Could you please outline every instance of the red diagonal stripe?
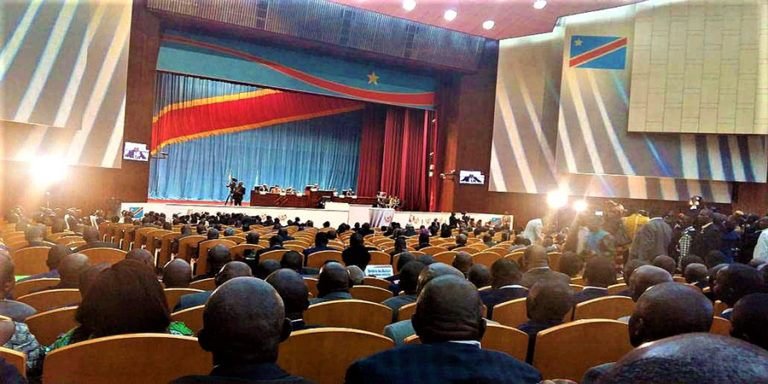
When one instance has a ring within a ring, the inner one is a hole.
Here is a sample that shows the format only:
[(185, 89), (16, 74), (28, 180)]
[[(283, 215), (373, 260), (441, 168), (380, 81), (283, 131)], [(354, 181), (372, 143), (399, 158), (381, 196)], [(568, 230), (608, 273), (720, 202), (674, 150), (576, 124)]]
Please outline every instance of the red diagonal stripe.
[(627, 43), (627, 38), (626, 37), (614, 41), (601, 47), (592, 50), (570, 59), (569, 64), (571, 67), (579, 65), (585, 62), (616, 49), (626, 45)]

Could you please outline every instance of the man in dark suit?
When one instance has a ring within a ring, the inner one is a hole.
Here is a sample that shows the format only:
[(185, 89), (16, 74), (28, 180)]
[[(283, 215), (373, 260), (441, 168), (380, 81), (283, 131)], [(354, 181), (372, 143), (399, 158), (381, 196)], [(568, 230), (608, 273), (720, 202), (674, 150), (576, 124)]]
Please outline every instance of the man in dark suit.
[(214, 246), (209, 249), (206, 258), (208, 269), (207, 271), (196, 271), (201, 274), (194, 277), (192, 281), (196, 281), (214, 277), (220, 271), (223, 266), (231, 260), (231, 255), (229, 249), (225, 246), (220, 244)]
[(535, 284), (530, 290), (526, 300), (526, 306), (527, 316), (529, 320), (518, 327), (518, 329), (528, 334), (529, 338), (526, 362), (532, 362), (537, 333), (541, 331), (563, 323), (563, 318), (573, 305), (572, 292), (570, 286), (559, 281), (553, 280), (544, 280)]
[(285, 268), (275, 271), (264, 280), (268, 283), (276, 290), (282, 299), (285, 307), (286, 316), (291, 322), (291, 327), (293, 331), (305, 329), (309, 327), (304, 321), (303, 316), (304, 311), (309, 307), (308, 289), (301, 275), (290, 269)]
[(83, 238), (87, 243), (77, 248), (73, 252), (80, 252), (86, 249), (97, 248), (119, 248), (116, 244), (109, 242), (104, 242), (100, 240), (100, 235), (98, 229), (94, 227), (86, 227), (83, 231)]
[(315, 246), (311, 248), (308, 248), (303, 251), (305, 258), (309, 256), (310, 254), (321, 251), (331, 250), (333, 249), (328, 247), (328, 237), (327, 233), (323, 232), (318, 232), (315, 236)]
[(552, 271), (549, 267), (546, 249), (542, 246), (538, 245), (533, 245), (526, 248), (523, 259), (524, 263), (528, 270), (523, 275), (520, 284), (529, 289), (537, 282), (545, 280), (557, 280), (567, 285), (570, 284), (570, 278), (566, 275), (560, 272)]
[(494, 262), (491, 267), (492, 284), (491, 282), (492, 289), (479, 292), (481, 298), (487, 309), (487, 317), (492, 319), (493, 307), (498, 304), (511, 300), (522, 298), (527, 296), (528, 290), (520, 284), (522, 274), (516, 262), (503, 258)]
[(727, 304), (729, 308), (717, 315), (730, 320), (733, 306), (743, 297), (749, 294), (763, 292), (765, 283), (761, 274), (757, 269), (747, 265), (734, 263), (723, 268), (716, 274), (715, 286), (713, 290), (716, 298)]
[(283, 240), (278, 236), (276, 235), (269, 238), (269, 247), (264, 249), (258, 250), (255, 255), (255, 262), (258, 263), (260, 256), (264, 253), (275, 250), (282, 249), (286, 249), (282, 246)]
[(412, 323), (422, 343), (400, 346), (357, 361), (347, 369), (346, 384), (367, 383), (375, 384), (400, 383), (537, 383), (542, 379), (540, 373), (534, 368), (503, 353), (481, 349), (480, 342), (485, 331), (485, 321), (482, 317), (482, 303), (475, 287), (462, 277), (447, 275), (434, 278), (426, 284), (419, 297)]
[[(248, 276), (252, 276), (252, 270), (247, 264), (237, 261), (232, 261), (225, 264), (216, 275), (214, 282), (217, 287), (236, 277)], [(181, 296), (177, 305), (173, 308), (173, 312), (175, 312), (186, 309), (205, 304), (211, 295), (213, 291), (205, 291)]]
[(26, 278), (19, 280), (19, 282), (38, 279), (49, 278), (59, 278), (60, 276), (58, 269), (62, 258), (67, 255), (68, 255), (74, 252), (68, 247), (63, 245), (55, 245), (49, 249), (46, 264), (49, 270), (48, 272), (41, 273), (26, 277)]
[(353, 285), (350, 276), (346, 268), (341, 264), (337, 262), (329, 262), (322, 267), (319, 274), (317, 286), (318, 292), (318, 297), (310, 300), (311, 305), (328, 301), (353, 299), (348, 289)]
[(163, 269), (162, 282), (165, 288), (188, 288), (191, 281), (191, 274), (192, 272), (190, 264), (183, 259), (177, 258), (167, 262)]
[(585, 282), (585, 286), (583, 290), (574, 295), (574, 305), (579, 303), (608, 295), (607, 287), (616, 283), (616, 272), (614, 268), (613, 262), (603, 257), (597, 256), (588, 261), (586, 265), (583, 277)]
[(416, 261), (411, 261), (404, 265), (400, 272), (399, 287), (404, 291), (403, 294), (398, 295), (385, 300), (382, 304), (392, 309), (392, 323), (397, 322), (399, 310), (402, 306), (415, 302), (417, 297), (417, 292), (418, 278), (422, 270), (426, 267), (423, 263)]
[(216, 383), (232, 383), (236, 382), (282, 384), (302, 384), (310, 382), (300, 377), (292, 376), (280, 368), (277, 363), (280, 342), (288, 338), (291, 331), (289, 320), (285, 316), (284, 306), (275, 289), (262, 280), (246, 277), (240, 277), (231, 280), (217, 289), (207, 302), (203, 316), (203, 327), (198, 334), (198, 340), (202, 348), (212, 353), (214, 369), (206, 376), (187, 376), (174, 380), (173, 384)]
[(23, 248), (32, 247), (40, 247), (38, 246), (47, 247), (51, 247), (56, 244), (44, 240), (44, 227), (37, 225), (29, 225), (25, 230), (25, 238), (28, 243), (29, 244)]
[(698, 227), (698, 231), (693, 238), (691, 243), (690, 254), (699, 255), (708, 255), (710, 251), (719, 250), (721, 249), (722, 241), (722, 233), (720, 229), (714, 225), (711, 211), (707, 209), (702, 209), (696, 219), (696, 223)]

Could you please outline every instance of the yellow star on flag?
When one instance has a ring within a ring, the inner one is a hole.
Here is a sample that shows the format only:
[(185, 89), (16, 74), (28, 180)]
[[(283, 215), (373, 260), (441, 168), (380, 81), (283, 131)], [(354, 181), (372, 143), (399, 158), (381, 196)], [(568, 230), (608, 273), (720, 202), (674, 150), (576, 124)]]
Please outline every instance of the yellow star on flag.
[(583, 42), (581, 39), (576, 39), (574, 42), (575, 46), (581, 46)]
[(378, 85), (378, 81), (380, 77), (374, 72), (371, 72), (371, 73), (367, 75), (368, 79), (368, 84)]

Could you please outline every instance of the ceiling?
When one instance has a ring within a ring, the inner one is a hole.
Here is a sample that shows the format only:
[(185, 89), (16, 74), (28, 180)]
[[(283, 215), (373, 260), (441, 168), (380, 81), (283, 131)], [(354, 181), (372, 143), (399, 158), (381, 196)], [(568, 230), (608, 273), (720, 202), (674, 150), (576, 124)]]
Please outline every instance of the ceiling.
[[(501, 39), (550, 32), (559, 17), (636, 3), (643, 0), (548, 0), (544, 9), (537, 9), (533, 7), (534, 0), (415, 0), (416, 6), (412, 11), (406, 11), (403, 7), (403, 0), (330, 0), (334, 2), (405, 19), (493, 39)], [(458, 15), (453, 21), (444, 20), (444, 12), (449, 9), (454, 9)], [(482, 25), (485, 20), (494, 20), (495, 26), (489, 30), (483, 29)]]

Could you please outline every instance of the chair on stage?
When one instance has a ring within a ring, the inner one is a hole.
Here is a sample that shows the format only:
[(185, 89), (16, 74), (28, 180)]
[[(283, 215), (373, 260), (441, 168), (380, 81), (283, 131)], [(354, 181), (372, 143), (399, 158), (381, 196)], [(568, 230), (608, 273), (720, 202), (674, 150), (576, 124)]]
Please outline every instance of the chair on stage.
[(125, 259), (127, 252), (119, 249), (111, 248), (90, 248), (80, 252), (88, 257), (91, 265), (96, 265), (102, 263), (107, 263), (111, 265), (116, 263)]

